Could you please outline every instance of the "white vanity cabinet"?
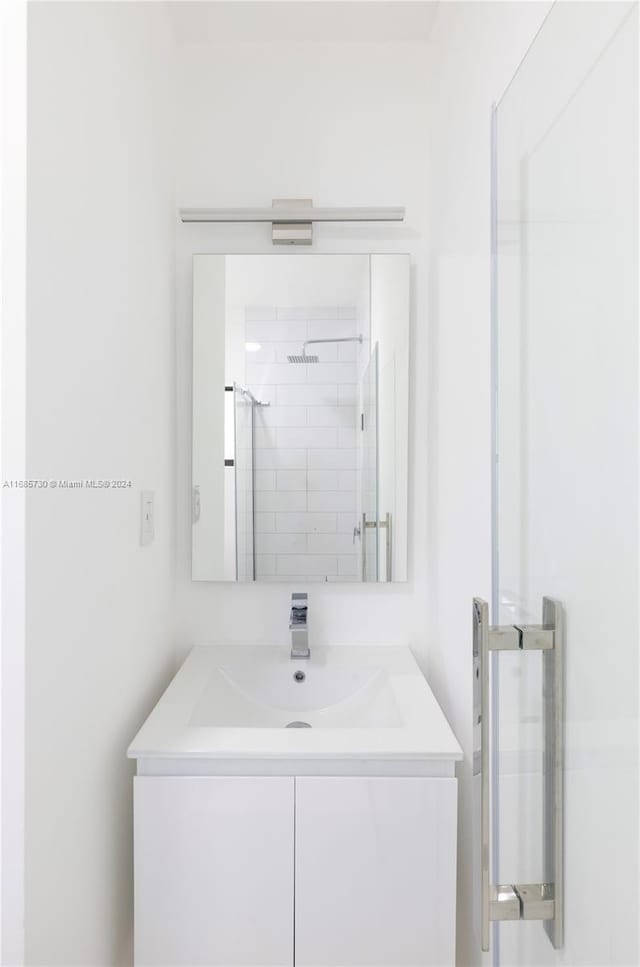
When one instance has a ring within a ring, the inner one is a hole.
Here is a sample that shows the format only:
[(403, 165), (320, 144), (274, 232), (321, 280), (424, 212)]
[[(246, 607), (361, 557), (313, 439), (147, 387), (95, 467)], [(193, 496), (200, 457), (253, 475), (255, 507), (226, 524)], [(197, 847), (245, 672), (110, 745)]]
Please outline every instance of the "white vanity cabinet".
[[(248, 646), (196, 646), (128, 748), (138, 767), (135, 781), (135, 967), (451, 967), (455, 964), (457, 763), (463, 752), (407, 646), (363, 645), (313, 648), (310, 659), (292, 660), (288, 646)], [(295, 721), (305, 721), (311, 728), (287, 728)]]
[(323, 776), (138, 776), (135, 780), (135, 945), (137, 966), (281, 967), (446, 967), (455, 961), (456, 779), (443, 777)]
[(295, 967), (417, 967), (454, 965), (455, 959), (456, 837), (457, 792), (455, 779), (412, 777), (304, 777), (296, 779), (295, 910)]
[(134, 778), (135, 953), (135, 964), (159, 967), (234, 967), (238, 965), (281, 967), (293, 964), (294, 779), (289, 777), (183, 776), (153, 776)]

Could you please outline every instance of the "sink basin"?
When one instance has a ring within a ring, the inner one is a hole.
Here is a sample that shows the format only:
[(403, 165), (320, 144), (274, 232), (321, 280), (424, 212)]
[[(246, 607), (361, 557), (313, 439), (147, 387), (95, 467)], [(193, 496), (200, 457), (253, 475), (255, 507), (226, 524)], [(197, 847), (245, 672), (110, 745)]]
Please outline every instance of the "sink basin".
[(127, 755), (138, 760), (139, 775), (176, 774), (170, 760), (180, 759), (183, 774), (201, 775), (242, 768), (232, 760), (251, 760), (251, 769), (276, 771), (317, 774), (319, 769), (330, 770), (325, 774), (352, 774), (354, 769), (368, 770), (373, 759), (377, 770), (406, 772), (408, 762), (413, 762), (414, 774), (443, 775), (463, 753), (408, 647), (400, 645), (368, 645), (312, 646), (310, 660), (291, 660), (289, 646), (217, 645), (195, 646), (130, 745)]
[(372, 666), (343, 666), (328, 664), (325, 655), (318, 649), (309, 660), (293, 661), (283, 653), (274, 656), (268, 648), (264, 655), (252, 656), (252, 661), (241, 660), (215, 667), (190, 719), (190, 725), (203, 727), (270, 728), (284, 727), (294, 723), (326, 728), (383, 727), (400, 727), (403, 722), (391, 689), (388, 675), (383, 668)]

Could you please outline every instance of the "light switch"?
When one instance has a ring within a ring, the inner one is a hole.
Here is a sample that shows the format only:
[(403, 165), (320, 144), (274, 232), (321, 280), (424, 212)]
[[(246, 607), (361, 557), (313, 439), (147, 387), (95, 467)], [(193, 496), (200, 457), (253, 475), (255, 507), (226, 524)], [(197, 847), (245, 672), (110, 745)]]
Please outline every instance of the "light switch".
[(141, 522), (140, 541), (143, 546), (152, 543), (154, 539), (154, 532), (155, 528), (154, 523), (154, 492), (150, 491), (141, 491)]

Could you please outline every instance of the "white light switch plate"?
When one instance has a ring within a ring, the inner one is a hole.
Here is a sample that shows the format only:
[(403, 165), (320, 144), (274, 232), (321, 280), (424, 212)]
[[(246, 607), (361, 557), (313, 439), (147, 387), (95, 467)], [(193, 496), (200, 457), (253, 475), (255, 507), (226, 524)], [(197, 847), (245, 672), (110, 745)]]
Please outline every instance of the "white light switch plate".
[(152, 543), (154, 539), (155, 527), (154, 496), (154, 492), (150, 491), (141, 491), (141, 520), (140, 541), (142, 546)]

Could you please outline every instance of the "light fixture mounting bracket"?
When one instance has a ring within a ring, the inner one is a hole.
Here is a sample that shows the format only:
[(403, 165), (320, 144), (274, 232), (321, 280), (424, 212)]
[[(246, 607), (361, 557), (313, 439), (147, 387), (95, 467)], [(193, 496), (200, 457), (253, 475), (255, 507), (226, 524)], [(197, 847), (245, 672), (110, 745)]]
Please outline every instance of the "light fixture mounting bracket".
[(311, 245), (313, 240), (313, 221), (279, 221), (276, 216), (278, 207), (289, 211), (293, 208), (302, 209), (306, 208), (313, 209), (312, 199), (302, 198), (272, 199), (272, 206), (274, 210), (274, 219), (272, 223), (272, 241), (274, 245)]

